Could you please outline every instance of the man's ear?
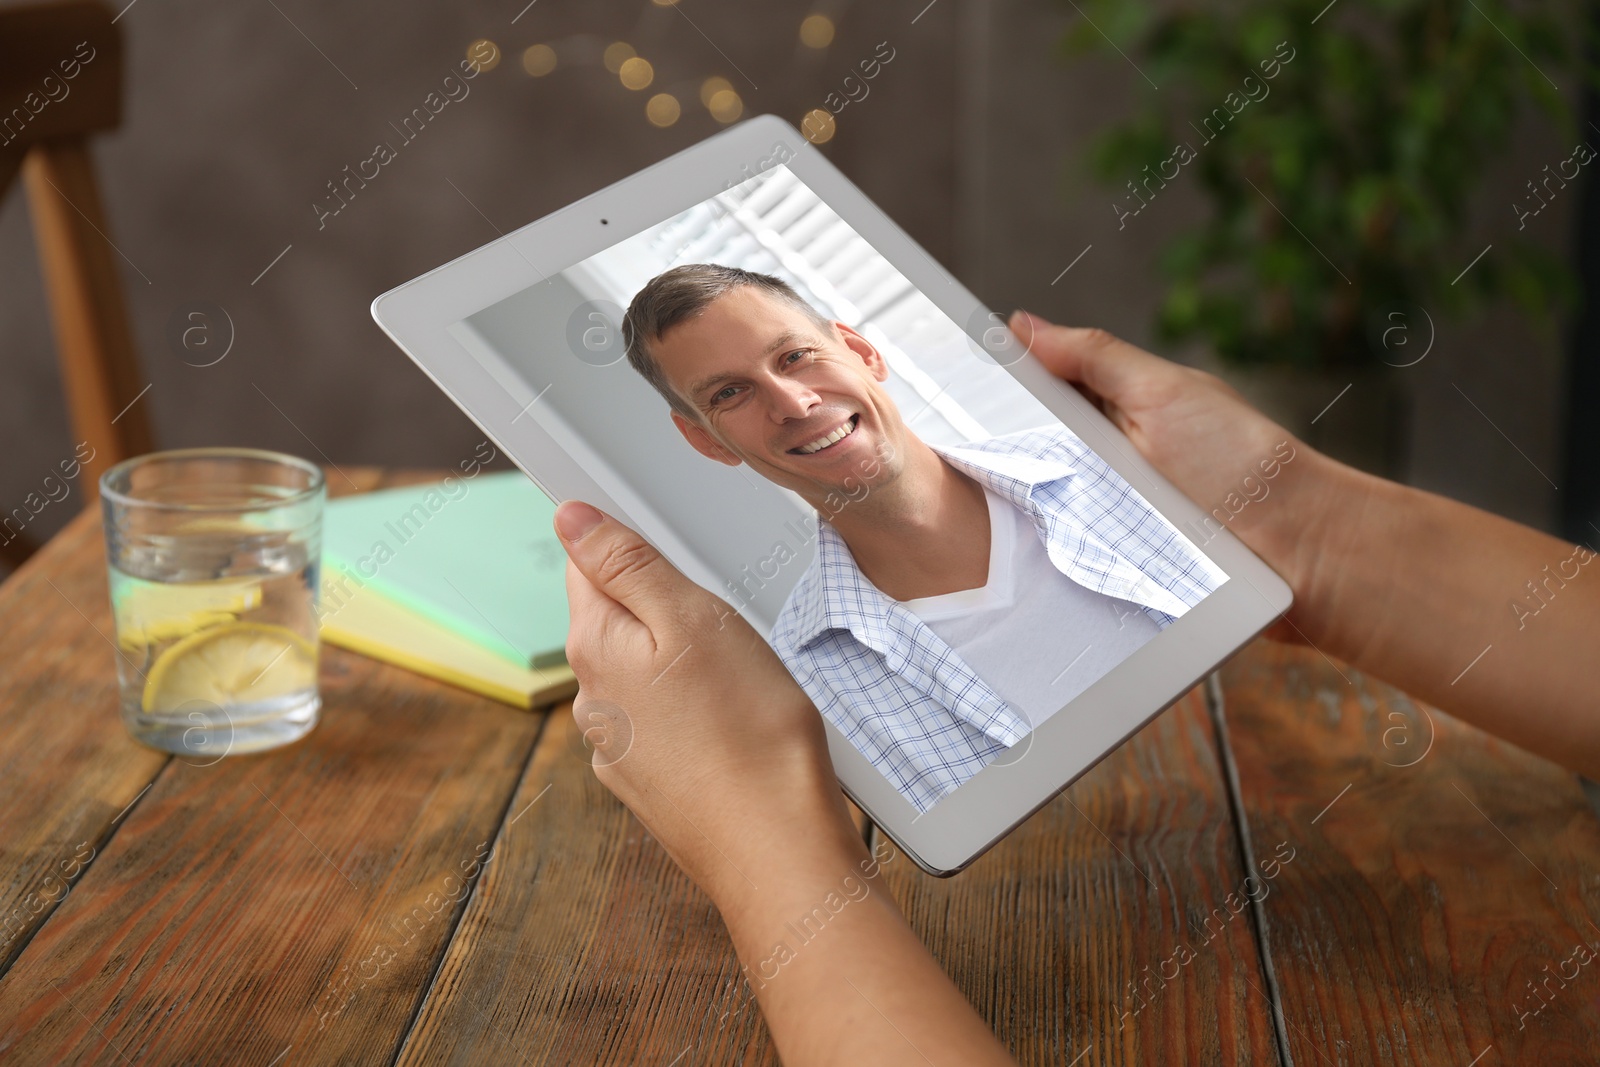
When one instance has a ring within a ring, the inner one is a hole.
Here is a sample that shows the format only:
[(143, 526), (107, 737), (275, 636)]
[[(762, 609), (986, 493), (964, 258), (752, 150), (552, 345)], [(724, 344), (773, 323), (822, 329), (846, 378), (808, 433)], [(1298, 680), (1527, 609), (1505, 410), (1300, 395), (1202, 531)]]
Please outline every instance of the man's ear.
[(843, 322), (835, 321), (833, 324), (847, 348), (856, 354), (860, 358), (874, 378), (881, 383), (889, 377), (889, 368), (881, 353), (860, 333)]
[(716, 441), (703, 427), (688, 420), (675, 410), (671, 415), (673, 423), (687, 442), (700, 454), (715, 461), (731, 466), (738, 466), (743, 462), (739, 457)]

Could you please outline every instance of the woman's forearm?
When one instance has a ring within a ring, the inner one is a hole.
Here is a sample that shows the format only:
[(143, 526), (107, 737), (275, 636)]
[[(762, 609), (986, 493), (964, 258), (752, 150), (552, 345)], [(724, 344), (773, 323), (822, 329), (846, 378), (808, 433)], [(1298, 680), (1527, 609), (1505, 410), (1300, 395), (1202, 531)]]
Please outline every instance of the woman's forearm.
[(1319, 647), (1443, 710), (1593, 778), (1600, 778), (1600, 561), (1588, 550), (1449, 499), (1338, 467), (1337, 488), (1319, 519), (1324, 533), (1313, 539), (1316, 558), (1301, 558), (1313, 632), (1308, 634)]
[(739, 899), (719, 902), (744, 969), (784, 1063), (790, 1067), (847, 1063), (898, 1064), (1013, 1064), (1013, 1060), (911, 930), (882, 882), (883, 862), (909, 862), (884, 844), (875, 855), (849, 847), (807, 857), (791, 853), (762, 865), (762, 891), (746, 887)]

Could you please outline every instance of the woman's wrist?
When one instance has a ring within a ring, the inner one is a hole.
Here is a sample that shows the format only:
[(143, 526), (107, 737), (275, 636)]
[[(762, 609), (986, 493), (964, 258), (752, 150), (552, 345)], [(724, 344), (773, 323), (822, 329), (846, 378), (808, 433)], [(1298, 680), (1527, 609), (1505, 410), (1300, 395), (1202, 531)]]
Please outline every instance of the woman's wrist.
[(1305, 459), (1297, 480), (1289, 485), (1264, 539), (1262, 555), (1290, 585), (1296, 600), (1287, 616), (1301, 639), (1347, 661), (1359, 654), (1363, 638), (1347, 624), (1352, 616), (1347, 609), (1354, 599), (1371, 603), (1374, 597), (1381, 597), (1390, 580), (1386, 567), (1394, 537), (1393, 518), (1402, 508), (1398, 498), (1411, 490), (1351, 467), (1302, 444)]
[(757, 992), (822, 936), (827, 944), (838, 946), (839, 930), (861, 930), (863, 921), (871, 926), (886, 919), (903, 924), (904, 920), (892, 895), (887, 892), (882, 879), (882, 865), (896, 856), (894, 849), (885, 842), (873, 854), (863, 846), (794, 858), (781, 870), (769, 867), (764, 873), (771, 880), (718, 905), (743, 969)]
[(729, 858), (740, 870), (734, 877), (722, 877), (706, 887), (737, 942), (742, 934), (758, 935), (806, 912), (833, 892), (845, 897), (862, 892), (860, 886), (876, 880), (881, 862), (868, 850), (859, 828), (849, 818), (841, 799), (836, 815), (832, 810), (815, 811), (803, 819), (768, 820), (760, 824), (749, 824), (749, 832), (740, 840), (737, 857)]

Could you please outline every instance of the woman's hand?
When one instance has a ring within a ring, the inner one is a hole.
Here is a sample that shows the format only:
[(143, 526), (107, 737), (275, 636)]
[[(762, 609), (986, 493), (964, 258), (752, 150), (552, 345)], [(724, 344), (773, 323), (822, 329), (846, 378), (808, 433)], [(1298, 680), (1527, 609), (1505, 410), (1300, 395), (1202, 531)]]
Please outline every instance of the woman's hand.
[[(1074, 383), (1105, 411), (1155, 467), (1203, 509), (1227, 518), (1226, 526), (1288, 581), (1297, 600), (1270, 636), (1304, 641), (1469, 722), (1592, 777), (1600, 776), (1600, 724), (1595, 695), (1600, 689), (1593, 657), (1594, 634), (1600, 633), (1600, 585), (1593, 552), (1474, 508), (1356, 471), (1309, 448), (1245, 403), (1233, 390), (1211, 375), (1163, 360), (1098, 330), (1061, 327), (1018, 311), (1010, 328), (1054, 374)], [(1260, 465), (1285, 441), (1294, 448), (1259, 501), (1249, 501), (1245, 478), (1264, 483)]]
[[(820, 715), (765, 641), (730, 607), (680, 574), (638, 534), (586, 504), (569, 501), (556, 509), (556, 530), (567, 549), (567, 600), (573, 614), (566, 655), (580, 686), (572, 714), (595, 742), (594, 773), (625, 803), (679, 864), (715, 901), (753, 984), (784, 1063), (799, 1067), (837, 1063), (926, 1064), (921, 1048), (938, 1049), (959, 1064), (1001, 1064), (1013, 1061), (919, 941), (877, 879), (878, 866), (849, 816), (834, 772)], [(789, 921), (839, 899), (841, 886), (851, 893), (844, 911), (822, 910), (828, 924), (815, 938), (789, 948)]]
[(1211, 523), (1228, 528), (1288, 582), (1296, 597), (1287, 625), (1279, 622), (1268, 635), (1280, 639), (1321, 641), (1331, 621), (1329, 607), (1338, 600), (1324, 561), (1323, 539), (1338, 529), (1335, 513), (1358, 507), (1375, 482), (1317, 452), (1245, 402), (1236, 391), (1216, 376), (1161, 359), (1100, 329), (1060, 326), (1019, 310), (1010, 320), (1010, 329), (1051, 372), (1075, 385), (1117, 425), (1151, 464), (1212, 517)]
[(727, 912), (804, 865), (820, 865), (845, 871), (868, 854), (849, 816), (830, 761), (821, 716), (764, 640), (726, 603), (688, 580), (636, 533), (585, 503), (566, 502), (556, 512), (555, 527), (570, 556), (566, 582), (572, 622), (565, 648), (581, 688), (572, 712), (596, 750), (593, 759), (596, 776), (630, 808), (686, 872)]

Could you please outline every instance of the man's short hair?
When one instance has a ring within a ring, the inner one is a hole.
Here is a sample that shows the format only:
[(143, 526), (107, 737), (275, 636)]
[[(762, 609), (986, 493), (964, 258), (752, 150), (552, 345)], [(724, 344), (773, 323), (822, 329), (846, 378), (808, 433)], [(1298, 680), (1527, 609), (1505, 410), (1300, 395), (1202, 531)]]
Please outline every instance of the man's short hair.
[(832, 323), (788, 284), (776, 276), (710, 263), (678, 265), (654, 277), (634, 296), (621, 324), (629, 363), (679, 414), (698, 422), (700, 413), (674, 389), (662, 370), (651, 348), (664, 332), (702, 312), (714, 300), (739, 287), (750, 286), (801, 312), (824, 333), (831, 333)]

